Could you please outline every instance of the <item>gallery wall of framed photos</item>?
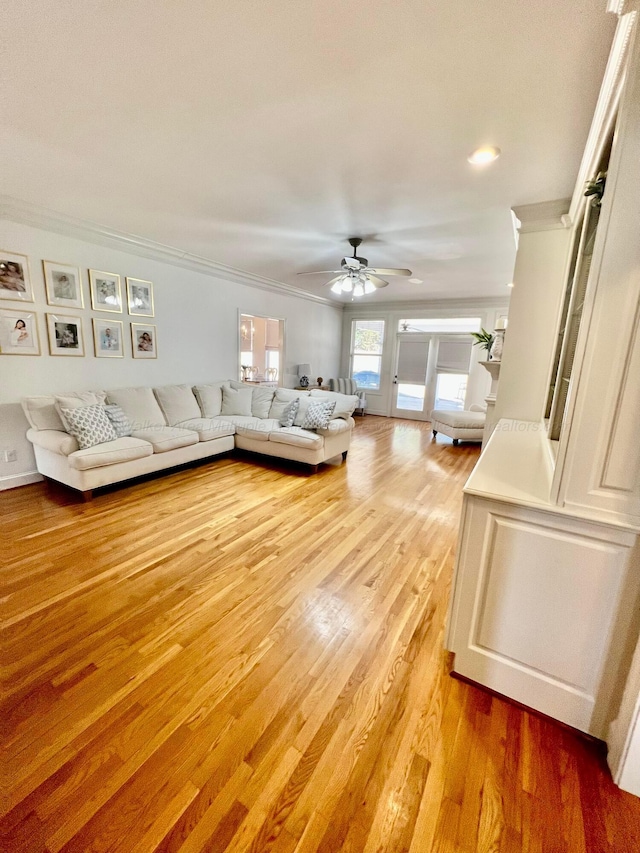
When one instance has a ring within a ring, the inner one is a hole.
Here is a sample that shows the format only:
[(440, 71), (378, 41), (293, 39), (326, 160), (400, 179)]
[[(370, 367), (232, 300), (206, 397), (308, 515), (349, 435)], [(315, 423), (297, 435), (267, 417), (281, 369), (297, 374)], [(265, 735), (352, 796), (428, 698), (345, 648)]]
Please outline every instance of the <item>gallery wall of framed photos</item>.
[[(82, 357), (88, 354), (84, 332), (85, 319), (82, 314), (66, 312), (70, 310), (83, 310), (85, 305), (83, 273), (78, 265), (41, 259), (46, 304), (51, 310), (46, 311), (39, 322), (32, 277), (33, 259), (20, 253), (0, 249), (0, 355), (23, 356), (39, 356), (43, 354), (44, 336), (41, 344), (40, 321), (45, 329), (49, 356)], [(129, 322), (131, 358), (154, 359), (158, 356), (157, 328), (154, 323), (142, 323), (138, 319), (155, 317), (153, 281), (125, 276), (123, 289), (121, 274), (91, 269), (87, 271), (91, 313), (93, 356), (97, 358), (124, 358), (126, 349), (124, 320), (105, 318), (104, 314), (127, 314), (137, 320)]]

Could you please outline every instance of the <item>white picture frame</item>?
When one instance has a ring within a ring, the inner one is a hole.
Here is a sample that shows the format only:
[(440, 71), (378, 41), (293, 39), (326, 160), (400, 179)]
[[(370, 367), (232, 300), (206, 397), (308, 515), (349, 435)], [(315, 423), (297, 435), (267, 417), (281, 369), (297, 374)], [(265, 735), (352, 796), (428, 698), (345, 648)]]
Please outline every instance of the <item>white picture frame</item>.
[(82, 316), (46, 313), (46, 321), (50, 354), (53, 356), (84, 357), (85, 353), (82, 323)]
[(123, 321), (92, 317), (95, 354), (96, 358), (124, 358), (124, 326)]
[(157, 358), (157, 328), (155, 325), (138, 323), (131, 323), (132, 354), (134, 359), (153, 359)]
[(41, 355), (37, 318), (34, 311), (23, 311), (0, 308), (0, 355)]
[(93, 310), (97, 311), (113, 313), (123, 313), (121, 278), (119, 274), (90, 269), (89, 274), (91, 305)]
[(84, 304), (81, 275), (79, 267), (43, 260), (43, 269), (47, 303), (52, 306), (75, 309), (84, 309)]
[(153, 283), (150, 281), (127, 277), (126, 278), (127, 305), (129, 315), (136, 316), (141, 316), (154, 317)]
[(26, 255), (0, 250), (0, 299), (24, 302), (34, 302), (33, 288), (30, 271), (29, 260)]

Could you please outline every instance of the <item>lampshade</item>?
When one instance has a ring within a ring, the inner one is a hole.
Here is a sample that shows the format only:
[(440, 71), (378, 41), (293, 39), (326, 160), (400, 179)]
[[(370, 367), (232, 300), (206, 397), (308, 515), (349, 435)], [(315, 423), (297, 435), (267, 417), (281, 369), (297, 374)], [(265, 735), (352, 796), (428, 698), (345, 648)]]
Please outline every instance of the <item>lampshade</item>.
[(361, 274), (356, 276), (350, 274), (340, 277), (330, 288), (332, 292), (338, 295), (346, 293), (351, 293), (354, 298), (361, 297), (366, 294), (375, 292), (376, 288), (367, 276)]
[(297, 373), (298, 377), (306, 376), (310, 376), (311, 372), (311, 365), (307, 363), (305, 364), (301, 364), (297, 365)]

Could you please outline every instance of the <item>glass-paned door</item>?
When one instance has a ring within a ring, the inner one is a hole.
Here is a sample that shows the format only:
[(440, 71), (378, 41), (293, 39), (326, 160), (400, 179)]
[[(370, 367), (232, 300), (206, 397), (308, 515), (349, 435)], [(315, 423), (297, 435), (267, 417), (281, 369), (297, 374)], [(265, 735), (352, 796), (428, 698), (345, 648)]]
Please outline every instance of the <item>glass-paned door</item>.
[(430, 397), (427, 386), (427, 375), (432, 337), (427, 335), (419, 335), (415, 334), (411, 336), (398, 335), (396, 351), (396, 361), (393, 385), (394, 392), (392, 407), (392, 416), (420, 420), (426, 420), (431, 410), (426, 408)]
[(394, 391), (391, 416), (428, 421), (433, 408), (460, 410), (464, 409), (472, 348), (472, 343), (468, 336), (444, 335), (405, 334), (399, 333), (397, 338), (395, 371), (393, 381)]

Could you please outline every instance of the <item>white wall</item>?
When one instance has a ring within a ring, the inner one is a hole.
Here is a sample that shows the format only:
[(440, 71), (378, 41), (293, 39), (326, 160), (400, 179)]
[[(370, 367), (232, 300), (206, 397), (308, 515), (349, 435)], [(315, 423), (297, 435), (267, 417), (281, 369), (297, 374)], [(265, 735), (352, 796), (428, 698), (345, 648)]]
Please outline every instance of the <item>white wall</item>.
[[(402, 319), (481, 317), (481, 326), (488, 330), (493, 330), (497, 315), (508, 313), (509, 295), (507, 291), (504, 300), (468, 300), (424, 301), (412, 303), (388, 303), (379, 307), (369, 303), (347, 305), (344, 312), (341, 365), (341, 376), (349, 376), (351, 329), (352, 321), (356, 319), (380, 319), (385, 321), (385, 339), (382, 363), (381, 387), (379, 391), (367, 390), (368, 413), (388, 416), (391, 412), (393, 394), (392, 371), (398, 322)], [(473, 404), (483, 404), (491, 385), (490, 375), (479, 362), (486, 359), (487, 353), (474, 345), (467, 390), (466, 406)]]
[(537, 422), (543, 418), (557, 333), (571, 233), (569, 229), (561, 228), (521, 233), (516, 261), (509, 324), (505, 339), (495, 412), (495, 421), (506, 418)]
[[(29, 257), (36, 302), (28, 304), (1, 300), (0, 307), (17, 310), (29, 308), (37, 313), (42, 355), (38, 357), (0, 355), (0, 450), (16, 450), (17, 462), (0, 464), (0, 489), (32, 481), (35, 464), (30, 443), (24, 438), (28, 426), (18, 401), (24, 396), (55, 393), (67, 390), (198, 382), (238, 376), (238, 311), (285, 319), (285, 371), (296, 383), (295, 364), (306, 362), (312, 363), (314, 375), (338, 376), (343, 310), (307, 299), (245, 285), (71, 237), (3, 220), (0, 224), (0, 247)], [(88, 286), (88, 268), (110, 271), (125, 276), (150, 280), (154, 283), (155, 318), (148, 321), (158, 325), (158, 360), (132, 360), (128, 324), (145, 318), (112, 314), (91, 311)], [(42, 264), (43, 259), (80, 266), (83, 279), (85, 310), (63, 312), (83, 315), (85, 358), (49, 356), (44, 313), (61, 311), (46, 304)], [(99, 359), (94, 356), (91, 316), (124, 321), (125, 355), (124, 359)]]

